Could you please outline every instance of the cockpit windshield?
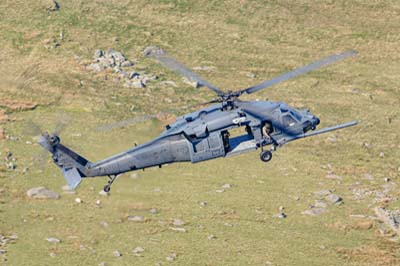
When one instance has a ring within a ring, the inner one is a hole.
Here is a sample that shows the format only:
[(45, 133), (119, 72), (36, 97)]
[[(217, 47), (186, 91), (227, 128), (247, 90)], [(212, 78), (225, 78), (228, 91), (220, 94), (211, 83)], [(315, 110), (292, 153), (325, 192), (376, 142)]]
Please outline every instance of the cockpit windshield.
[(293, 116), (299, 121), (301, 121), (302, 117), (297, 111), (293, 110), (290, 111), (290, 112), (292, 115)]

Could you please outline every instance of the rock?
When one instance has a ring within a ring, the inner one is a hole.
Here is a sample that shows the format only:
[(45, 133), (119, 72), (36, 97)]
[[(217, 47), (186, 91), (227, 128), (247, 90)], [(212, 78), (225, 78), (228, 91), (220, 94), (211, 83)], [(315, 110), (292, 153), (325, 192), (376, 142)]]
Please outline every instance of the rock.
[(166, 260), (170, 262), (175, 260), (177, 258), (177, 254), (176, 253), (172, 253), (172, 254), (166, 257)]
[(106, 196), (104, 197), (109, 196), (109, 192), (107, 192), (103, 190), (101, 190), (101, 192), (100, 190), (98, 194), (102, 196)]
[(279, 206), (278, 210), (280, 211), (278, 212), (282, 212), (286, 209), (285, 208), (284, 206)]
[(210, 240), (216, 239), (216, 236), (212, 234), (211, 234), (209, 235), (208, 235), (207, 239)]
[(140, 73), (133, 71), (129, 73), (128, 78), (131, 79), (139, 78), (140, 77)]
[(114, 250), (116, 251), (113, 251), (113, 256), (116, 257), (122, 257), (122, 255), (118, 250)]
[(37, 188), (32, 188), (27, 191), (27, 196), (34, 199), (57, 199), (60, 197), (59, 194), (44, 187), (35, 187)]
[(214, 192), (218, 193), (222, 193), (226, 191), (223, 189), (219, 189)]
[(203, 201), (199, 203), (201, 204), (200, 205), (204, 207), (208, 205), (208, 202), (207, 201)]
[(151, 56), (164, 55), (165, 53), (166, 52), (159, 47), (157, 46), (149, 46), (144, 49), (144, 56)]
[(134, 215), (136, 216), (128, 216), (128, 221), (139, 222), (144, 222), (145, 220), (146, 219), (142, 216)]
[(50, 257), (54, 258), (58, 255), (54, 252), (51, 252), (49, 255)]
[(322, 214), (326, 212), (326, 209), (324, 208), (312, 208), (307, 210), (306, 210), (301, 213), (304, 215), (317, 216)]
[(287, 215), (286, 214), (282, 212), (283, 213), (279, 213), (272, 216), (275, 218), (283, 219), (287, 217)]
[(343, 201), (341, 197), (335, 194), (329, 194), (331, 195), (327, 195), (325, 198), (329, 203), (334, 204), (339, 204), (343, 203)]
[(154, 208), (151, 208), (149, 211), (149, 213), (153, 214), (157, 214), (159, 212), (158, 209)]
[(145, 88), (145, 84), (141, 81), (143, 80), (136, 80), (132, 82), (131, 83), (130, 87), (132, 87), (136, 89), (138, 89)]
[(75, 202), (79, 204), (83, 203), (82, 199), (78, 198), (75, 198)]
[(384, 152), (380, 152), (379, 156), (380, 158), (384, 158), (385, 156)]
[(109, 265), (105, 262), (101, 262), (97, 265), (100, 266), (107, 266)]
[(144, 253), (145, 249), (139, 246), (140, 247), (136, 247), (132, 252), (135, 256), (140, 256), (143, 251)]
[(46, 239), (49, 243), (58, 243), (56, 244), (61, 243), (61, 240), (58, 239), (54, 237), (50, 237)]
[(91, 64), (85, 68), (92, 71), (101, 72), (105, 70), (105, 66), (102, 64), (98, 63), (95, 63)]
[(327, 204), (326, 203), (322, 201), (316, 200), (313, 206), (319, 208), (326, 208), (327, 206)]
[(126, 61), (126, 58), (121, 54), (123, 53), (121, 53), (110, 48), (111, 49), (108, 49), (106, 53), (106, 57), (113, 58), (115, 60), (116, 64), (117, 62), (121, 64), (121, 63)]
[(96, 200), (96, 205), (99, 206), (101, 205), (101, 201), (100, 200)]
[(104, 51), (100, 49), (96, 49), (94, 53), (94, 58), (96, 59), (104, 56)]
[(384, 180), (385, 182), (389, 182), (390, 180), (390, 178), (389, 177), (385, 177)]
[(172, 223), (174, 226), (181, 226), (185, 225), (185, 222), (183, 220), (179, 219), (174, 219)]
[(133, 63), (131, 61), (127, 60), (121, 63), (121, 67), (129, 67), (133, 66)]
[[(400, 210), (394, 210), (396, 211), (390, 210), (386, 210), (383, 208), (378, 207), (374, 209), (374, 210), (377, 217), (384, 225), (392, 230), (397, 233), (400, 233)], [(386, 230), (381, 230), (384, 231)]]
[(46, 8), (47, 11), (52, 12), (58, 11), (60, 8), (60, 7), (59, 3), (53, 0), (52, 0), (50, 5)]
[(105, 221), (101, 221), (100, 224), (103, 228), (108, 228), (109, 224)]
[(0, 254), (5, 254), (7, 251), (3, 249), (0, 249)]
[(119, 38), (115, 36), (115, 37), (112, 38), (112, 41), (117, 42), (119, 41)]
[(195, 88), (199, 88), (200, 87), (200, 83), (194, 80), (190, 80), (186, 78), (181, 79), (183, 80), (183, 82)]
[(248, 78), (252, 78), (252, 79), (256, 78), (256, 74), (255, 74), (251, 72), (246, 72), (245, 74)]
[(230, 184), (225, 184), (221, 186), (223, 189), (231, 188), (233, 186)]
[(328, 195), (332, 193), (330, 190), (326, 189), (322, 190), (314, 192), (315, 195), (319, 197), (323, 197)]
[(174, 231), (179, 232), (185, 233), (186, 231), (186, 229), (185, 228), (177, 227), (170, 227), (170, 230)]

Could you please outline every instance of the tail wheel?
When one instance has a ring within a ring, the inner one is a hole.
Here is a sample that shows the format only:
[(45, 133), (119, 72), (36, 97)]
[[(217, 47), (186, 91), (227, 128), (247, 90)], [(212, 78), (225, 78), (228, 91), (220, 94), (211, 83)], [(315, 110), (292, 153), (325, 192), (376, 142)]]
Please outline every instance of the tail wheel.
[(268, 150), (264, 151), (262, 151), (260, 155), (260, 159), (264, 162), (269, 162), (272, 158), (272, 152)]

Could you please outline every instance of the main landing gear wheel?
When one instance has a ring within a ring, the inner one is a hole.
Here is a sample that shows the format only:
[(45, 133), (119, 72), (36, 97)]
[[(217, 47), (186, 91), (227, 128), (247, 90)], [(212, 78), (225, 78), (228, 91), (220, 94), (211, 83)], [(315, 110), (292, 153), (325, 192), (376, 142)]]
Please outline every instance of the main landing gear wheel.
[(272, 158), (272, 152), (268, 150), (264, 151), (262, 151), (260, 155), (260, 159), (264, 162), (269, 162)]

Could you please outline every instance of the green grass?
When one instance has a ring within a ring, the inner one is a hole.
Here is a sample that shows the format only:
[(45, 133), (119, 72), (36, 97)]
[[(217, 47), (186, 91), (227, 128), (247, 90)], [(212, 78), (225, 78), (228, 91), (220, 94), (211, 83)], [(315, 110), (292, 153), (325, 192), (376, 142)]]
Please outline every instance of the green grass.
[[(7, 150), (11, 150), (17, 159), (17, 170), (0, 172), (0, 188), (6, 188), (0, 195), (0, 234), (18, 233), (18, 241), (7, 245), (7, 255), (0, 255), (0, 265), (98, 265), (102, 260), (112, 265), (208, 265), (299, 265), (399, 265), (398, 243), (387, 242), (374, 228), (367, 230), (357, 229), (358, 220), (350, 214), (373, 215), (373, 196), (355, 200), (351, 188), (382, 190), (383, 178), (390, 177), (393, 183), (399, 185), (400, 129), (399, 18), (400, 5), (394, 0), (381, 2), (349, 1), (174, 1), (60, 1), (61, 9), (57, 12), (47, 12), (48, 1), (7, 1), (0, 2), (0, 100), (31, 101), (40, 104), (35, 110), (10, 114), (11, 121), (0, 126), (18, 140), (0, 140), (1, 159)], [(195, 90), (182, 83), (180, 77), (143, 56), (143, 48), (153, 44), (162, 46), (172, 55), (190, 67), (202, 65), (215, 66), (217, 71), (200, 74), (223, 90), (243, 88), (331, 54), (349, 49), (359, 50), (360, 56), (278, 85), (242, 99), (267, 99), (286, 102), (298, 108), (308, 108), (322, 119), (321, 127), (358, 119), (362, 121), (357, 127), (289, 144), (278, 151), (269, 164), (260, 163), (257, 152), (227, 159), (220, 159), (197, 164), (175, 164), (138, 173), (139, 178), (133, 180), (128, 172), (113, 185), (111, 196), (106, 198), (97, 195), (106, 182), (106, 178), (86, 179), (74, 195), (62, 195), (58, 201), (39, 201), (27, 199), (25, 193), (30, 187), (45, 186), (58, 192), (65, 183), (59, 170), (49, 161), (44, 168), (35, 164), (33, 158), (42, 151), (38, 145), (25, 144), (32, 138), (25, 132), (30, 120), (51, 131), (63, 111), (70, 117), (70, 124), (61, 134), (62, 141), (90, 160), (95, 161), (156, 137), (162, 130), (163, 122), (153, 120), (108, 133), (96, 132), (95, 128), (101, 125), (135, 116), (170, 110), (177, 116), (189, 111), (181, 107), (212, 99), (214, 95), (206, 89)], [(74, 60), (75, 55), (90, 61), (96, 48), (120, 50), (130, 59), (138, 59), (140, 69), (160, 76), (160, 80), (174, 80), (179, 88), (166, 88), (154, 83), (144, 90), (125, 89), (109, 75), (107, 80), (87, 71)], [(329, 212), (316, 218), (300, 215), (316, 199), (312, 192), (330, 188), (343, 197), (345, 204), (338, 207), (328, 207)], [(172, 232), (170, 223), (175, 217), (186, 221), (186, 233)], [(336, 173), (344, 178), (340, 181), (326, 179), (326, 164), (330, 164)], [(127, 222), (127, 215), (143, 215), (147, 220), (143, 223)], [(288, 217), (282, 220), (271, 216), (277, 213), (279, 206), (285, 206)], [(60, 43), (59, 47), (48, 50), (43, 46), (46, 39)], [(146, 249), (142, 257), (133, 256), (131, 251), (138, 245)], [(61, 244), (50, 244), (44, 239), (52, 236), (62, 239)], [(165, 257), (174, 252), (179, 254), (175, 262), (167, 262)], [(223, 193), (214, 192), (226, 183), (234, 185)], [(364, 180), (364, 173), (375, 175), (375, 181)], [(124, 256), (116, 258), (111, 254), (115, 250), (120, 250)], [(256, 79), (248, 78), (244, 72), (255, 72)], [(331, 143), (326, 138), (335, 135), (339, 142)], [(161, 211), (154, 215), (147, 211), (155, 207)], [(78, 196), (85, 202), (79, 205), (73, 200)], [(398, 200), (387, 205), (393, 208), (399, 207)], [(97, 199), (102, 201), (101, 208), (94, 207)], [(398, 190), (392, 190), (391, 195), (399, 198)], [(200, 201), (208, 201), (206, 208), (200, 205)], [(105, 220), (109, 225), (106, 229), (100, 224)], [(368, 142), (372, 147), (364, 148), (363, 142)], [(55, 258), (49, 257), (51, 252), (58, 254)], [(217, 239), (207, 240), (212, 233)], [(58, 38), (61, 30), (65, 39)], [(379, 157), (380, 152), (386, 153), (384, 158)]]

